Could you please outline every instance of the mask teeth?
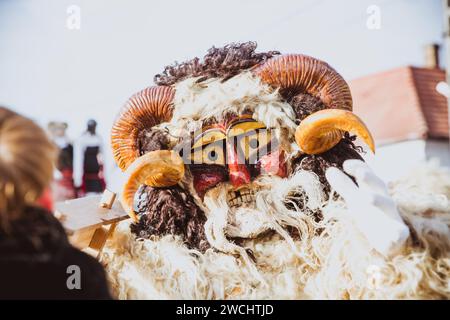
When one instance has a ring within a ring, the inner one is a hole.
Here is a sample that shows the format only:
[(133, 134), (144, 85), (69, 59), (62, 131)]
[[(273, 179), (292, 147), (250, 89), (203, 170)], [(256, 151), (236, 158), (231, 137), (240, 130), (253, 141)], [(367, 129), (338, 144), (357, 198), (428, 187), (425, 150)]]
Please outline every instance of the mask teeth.
[(229, 191), (227, 197), (227, 201), (230, 207), (235, 207), (248, 204), (254, 203), (256, 199), (255, 192), (254, 190), (246, 188), (247, 189), (243, 189), (236, 191)]

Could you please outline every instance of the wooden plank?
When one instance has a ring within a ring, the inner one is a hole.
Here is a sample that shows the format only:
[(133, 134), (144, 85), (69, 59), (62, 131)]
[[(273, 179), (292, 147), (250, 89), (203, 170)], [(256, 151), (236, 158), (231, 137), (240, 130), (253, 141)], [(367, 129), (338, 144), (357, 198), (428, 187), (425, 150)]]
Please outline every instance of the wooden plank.
[(69, 240), (72, 245), (81, 250), (88, 247), (96, 230), (95, 226), (94, 228), (90, 228), (75, 232), (74, 234), (69, 237)]
[(109, 234), (110, 231), (108, 227), (102, 226), (96, 230), (93, 236), (89, 245), (89, 247), (97, 251), (101, 251), (108, 238)]
[(74, 235), (76, 232), (114, 223), (127, 219), (129, 217), (123, 209), (119, 201), (115, 201), (112, 205), (111, 209), (101, 207), (101, 202), (102, 196), (93, 196), (57, 203), (55, 206), (55, 215), (60, 217), (61, 222), (69, 235)]
[(112, 223), (111, 225), (107, 226), (102, 226), (96, 229), (92, 237), (88, 247), (83, 249), (83, 251), (89, 254), (98, 259), (100, 258), (101, 254), (102, 251), (109, 237), (114, 233), (117, 223)]
[(116, 198), (116, 194), (111, 191), (107, 189), (106, 189), (103, 194), (101, 198), (100, 205), (102, 208), (111, 209)]

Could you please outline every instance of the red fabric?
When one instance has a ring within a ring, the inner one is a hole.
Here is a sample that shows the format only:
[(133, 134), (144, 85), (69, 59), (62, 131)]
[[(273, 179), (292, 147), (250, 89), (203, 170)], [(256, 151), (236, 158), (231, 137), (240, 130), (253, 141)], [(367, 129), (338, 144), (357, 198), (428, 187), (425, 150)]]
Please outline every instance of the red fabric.
[(73, 176), (73, 171), (70, 169), (65, 169), (61, 171), (62, 177), (54, 181), (53, 186), (53, 193), (54, 201), (56, 202), (68, 200), (76, 198), (76, 193), (74, 185)]
[(103, 170), (103, 166), (100, 166), (100, 169), (98, 174), (93, 173), (91, 174), (83, 174), (82, 185), (79, 191), (77, 196), (80, 197), (85, 196), (88, 192), (86, 182), (88, 180), (96, 180), (100, 182), (103, 191), (106, 187), (106, 182), (104, 178)]
[(50, 189), (48, 187), (44, 192), (40, 199), (38, 199), (36, 204), (40, 207), (44, 208), (51, 212), (53, 212), (54, 206), (52, 194)]

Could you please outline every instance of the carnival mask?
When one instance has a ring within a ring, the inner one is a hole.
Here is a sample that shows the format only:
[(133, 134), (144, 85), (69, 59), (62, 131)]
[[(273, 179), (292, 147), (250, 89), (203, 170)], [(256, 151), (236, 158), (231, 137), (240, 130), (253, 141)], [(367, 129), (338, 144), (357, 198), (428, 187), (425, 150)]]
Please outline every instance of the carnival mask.
[[(322, 162), (337, 165), (347, 159), (360, 157), (349, 140), (349, 133), (356, 134), (374, 151), (374, 142), (366, 126), (352, 111), (352, 100), (349, 88), (344, 79), (325, 62), (300, 54), (280, 55), (276, 53), (256, 54), (254, 43), (212, 49), (201, 63), (197, 58), (184, 64), (168, 67), (163, 74), (156, 77), (157, 86), (147, 88), (131, 97), (112, 128), (112, 146), (116, 162), (129, 176), (122, 194), (122, 205), (137, 224), (144, 218), (151, 226), (149, 233), (179, 233), (186, 238), (194, 235), (181, 222), (200, 216), (198, 224), (204, 224), (213, 209), (210, 203), (225, 195), (227, 202), (215, 206), (226, 206), (227, 213), (254, 210), (253, 217), (258, 215), (257, 195), (260, 190), (270, 191), (271, 186), (264, 177), (272, 177), (279, 180), (288, 178), (300, 168), (313, 171), (320, 176), (316, 164)], [(250, 237), (261, 233), (266, 228), (245, 232), (241, 222), (240, 230), (230, 229), (225, 235), (235, 237)], [(136, 207), (137, 197), (150, 199), (152, 209)], [(246, 218), (247, 225), (258, 225), (255, 221)], [(157, 199), (167, 202), (169, 207), (157, 203)], [(230, 224), (238, 218), (234, 216), (227, 220)], [(172, 224), (158, 219), (173, 220)], [(196, 232), (204, 232), (202, 225)]]

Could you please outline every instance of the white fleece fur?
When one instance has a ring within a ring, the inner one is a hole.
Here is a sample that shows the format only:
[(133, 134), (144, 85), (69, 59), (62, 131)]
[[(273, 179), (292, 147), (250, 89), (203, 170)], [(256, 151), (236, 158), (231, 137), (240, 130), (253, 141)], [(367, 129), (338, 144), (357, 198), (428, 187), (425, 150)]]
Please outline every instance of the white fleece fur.
[(254, 111), (253, 118), (264, 123), (269, 127), (288, 127), (292, 134), (295, 130), (296, 126), (294, 122), (295, 116), (291, 106), (287, 103), (283, 102), (277, 91), (263, 83), (249, 72), (244, 72), (222, 83), (220, 79), (215, 78), (209, 79), (200, 83), (196, 83), (197, 78), (189, 78), (176, 84), (175, 87), (176, 92), (174, 102), (174, 111), (171, 123), (174, 127), (183, 127), (191, 131), (198, 129), (202, 121), (211, 117), (221, 118), (224, 112), (232, 111), (241, 114), (244, 109), (248, 109)]
[[(352, 299), (376, 299), (450, 298), (450, 209), (448, 202), (450, 195), (450, 173), (434, 164), (426, 164), (407, 177), (391, 185), (392, 194), (404, 219), (412, 228), (414, 235), (397, 255), (388, 259), (372, 251), (346, 212), (345, 204), (340, 201), (331, 201), (324, 203), (317, 179), (312, 173), (300, 171), (290, 178), (266, 181), (273, 184), (271, 191), (257, 197), (258, 208), (266, 208), (265, 214), (272, 220), (272, 226), (277, 232), (274, 236), (245, 242), (244, 247), (252, 250), (256, 259), (256, 265), (249, 265), (248, 261), (231, 254), (210, 250), (203, 253), (187, 249), (177, 237), (169, 236), (159, 239), (136, 241), (129, 230), (129, 221), (121, 223), (113, 238), (107, 244), (103, 257), (114, 294), (121, 299)], [(282, 202), (291, 197), (294, 189), (308, 196), (306, 206), (302, 209), (287, 210)], [(277, 229), (288, 224), (298, 229), (302, 236), (301, 240), (295, 240)], [(312, 212), (321, 207), (325, 218), (320, 222), (315, 221)], [(221, 238), (223, 226), (219, 226), (217, 233)]]

